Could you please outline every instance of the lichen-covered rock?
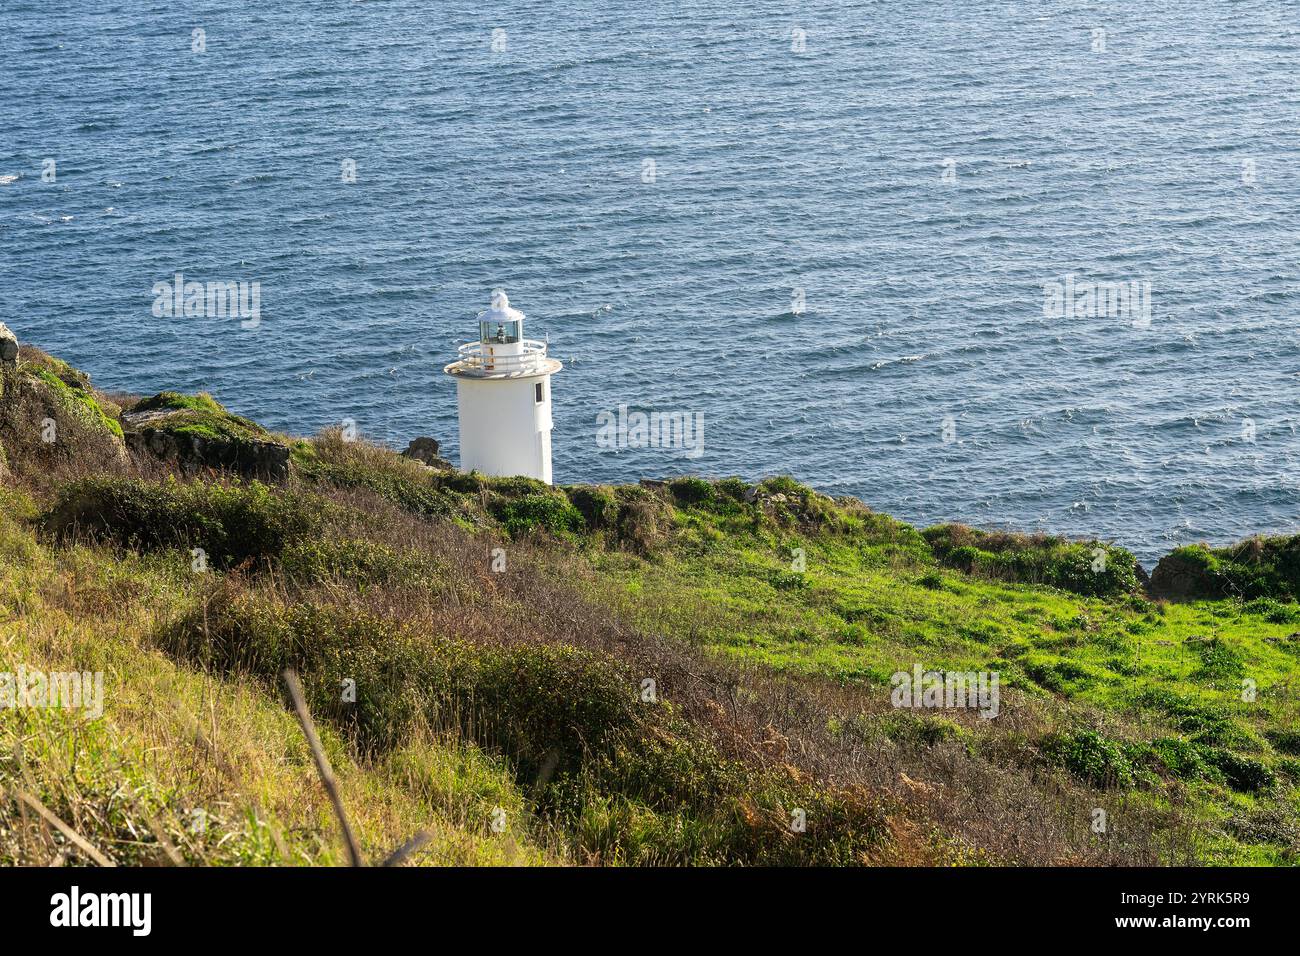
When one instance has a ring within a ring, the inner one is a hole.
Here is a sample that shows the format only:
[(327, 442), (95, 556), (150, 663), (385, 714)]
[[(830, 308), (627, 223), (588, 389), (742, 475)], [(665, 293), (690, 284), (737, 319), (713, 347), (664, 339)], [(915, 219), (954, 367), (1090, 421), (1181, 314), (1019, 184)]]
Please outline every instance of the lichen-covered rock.
[(163, 392), (138, 403), (122, 416), (128, 446), (135, 452), (177, 463), (185, 473), (193, 473), (204, 470), (228, 471), (246, 477), (282, 481), (289, 473), (290, 448), (256, 423), (232, 414), (205, 392), (192, 396), (171, 392)]

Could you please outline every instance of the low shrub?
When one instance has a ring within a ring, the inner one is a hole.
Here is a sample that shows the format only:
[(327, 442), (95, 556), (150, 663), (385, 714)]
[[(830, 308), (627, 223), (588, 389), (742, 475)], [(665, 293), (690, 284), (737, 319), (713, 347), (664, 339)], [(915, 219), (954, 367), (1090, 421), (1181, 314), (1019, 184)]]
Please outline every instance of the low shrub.
[(1300, 756), (1300, 730), (1284, 729), (1278, 729), (1267, 732), (1265, 736), (1273, 747), (1278, 752), (1292, 756)]
[(54, 505), (42, 518), (43, 527), (58, 538), (82, 533), (134, 550), (148, 551), (172, 548), (203, 549), (208, 562), (219, 569), (250, 564), (262, 567), (277, 561), (289, 546), (319, 535), (327, 513), (326, 503), (312, 496), (293, 492), (273, 492), (261, 483), (181, 483), (172, 478), (162, 482), (120, 478), (92, 478), (60, 486)]
[(612, 490), (604, 486), (574, 486), (563, 489), (569, 500), (581, 515), (588, 531), (598, 531), (614, 527), (618, 518), (618, 502)]
[(1078, 729), (1068, 732), (1049, 735), (1040, 742), (1040, 749), (1049, 760), (1065, 768), (1076, 777), (1091, 785), (1104, 788), (1130, 788), (1144, 779), (1142, 764), (1149, 748), (1112, 739), (1092, 729)]
[(712, 503), (715, 499), (715, 492), (713, 484), (701, 478), (688, 476), (672, 479), (668, 484), (668, 488), (677, 504), (687, 507), (700, 506)]
[(400, 585), (429, 587), (438, 576), (430, 560), (419, 552), (400, 554), (385, 546), (367, 540), (349, 539), (338, 541), (314, 539), (295, 543), (286, 549), (280, 559), (281, 569), (286, 578), (301, 586), (331, 582), (344, 583), (364, 589), (371, 586)]
[[(1213, 599), (1233, 597), (1248, 601), (1262, 598), (1291, 602), (1300, 597), (1300, 535), (1273, 537), (1255, 537), (1224, 548), (1211, 548), (1203, 544), (1180, 547), (1161, 559), (1152, 575), (1151, 591), (1164, 596), (1191, 599)], [(1292, 618), (1275, 605), (1269, 605), (1269, 611), (1282, 619), (1274, 623), (1288, 623)]]
[(462, 504), (459, 490), (450, 490), (449, 472), (432, 473), (426, 467), (379, 446), (360, 440), (344, 440), (339, 429), (328, 429), (309, 442), (299, 443), (293, 450), (292, 458), (295, 474), (308, 483), (346, 489), (365, 489), (409, 513), (425, 518), (450, 516), (467, 510)]
[[(225, 674), (245, 674), (277, 688), (286, 667), (298, 671), (313, 714), (340, 727), (361, 753), (373, 756), (391, 750), (420, 729), (457, 734), (489, 754), (503, 755), (520, 786), (532, 793), (536, 808), (570, 835), (578, 858), (641, 863), (843, 864), (864, 862), (885, 831), (881, 807), (862, 793), (815, 786), (804, 778), (723, 757), (698, 726), (684, 719), (667, 701), (649, 705), (640, 699), (634, 677), (610, 659), (560, 644), (486, 645), (420, 632), (407, 625), (347, 609), (300, 602), (289, 606), (245, 593), (233, 595), (223, 589), (157, 635), (161, 648), (184, 661)], [(807, 831), (795, 837), (789, 825), (796, 809), (806, 814)], [(355, 701), (345, 700), (338, 690), (342, 681), (355, 682)]]
[(510, 536), (516, 538), (526, 534), (542, 532), (557, 536), (571, 535), (580, 532), (586, 525), (583, 515), (565, 495), (554, 491), (542, 493), (529, 493), (517, 498), (498, 498), (489, 503), (488, 510)]
[(1258, 759), (1244, 756), (1222, 748), (1212, 748), (1207, 750), (1207, 760), (1221, 772), (1229, 786), (1236, 790), (1247, 793), (1258, 793), (1269, 789), (1276, 783), (1276, 777), (1272, 770)]
[(1009, 581), (1052, 586), (1085, 596), (1116, 597), (1136, 592), (1140, 584), (1136, 559), (1125, 549), (1099, 541), (1073, 541), (1053, 536), (987, 532), (957, 524), (929, 527), (921, 533), (940, 563), (969, 574)]

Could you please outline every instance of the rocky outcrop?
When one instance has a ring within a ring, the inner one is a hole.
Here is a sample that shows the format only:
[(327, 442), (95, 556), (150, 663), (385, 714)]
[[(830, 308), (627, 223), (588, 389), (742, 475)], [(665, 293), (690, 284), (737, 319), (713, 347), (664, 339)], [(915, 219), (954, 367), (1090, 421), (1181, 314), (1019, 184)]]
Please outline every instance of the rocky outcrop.
[(421, 436), (411, 440), (405, 450), (399, 453), (404, 457), (420, 462), (431, 467), (443, 470), (452, 468), (451, 463), (439, 456), (439, 442), (432, 438)]
[(129, 462), (117, 416), (119, 409), (93, 389), (89, 376), (36, 348), (19, 345), (12, 331), (0, 324), (0, 439), (9, 471), (21, 474), (44, 474), (55, 468), (71, 464), (81, 468), (118, 469)]
[(1290, 602), (1300, 601), (1300, 535), (1259, 536), (1221, 547), (1210, 547), (1204, 544), (1182, 546), (1162, 558), (1152, 574), (1150, 590), (1153, 597), (1175, 600), (1191, 600), (1233, 598), (1248, 600), (1266, 598)]
[[(19, 348), (17, 339), (4, 323), (0, 322), (0, 425), (10, 414), (11, 403), (16, 393), (17, 359)], [(0, 442), (0, 480), (6, 479), (9, 474), (7, 456), (2, 440)]]
[(288, 477), (291, 450), (259, 425), (230, 413), (210, 396), (203, 394), (191, 396), (173, 392), (164, 392), (138, 403), (122, 416), (127, 445), (133, 452), (176, 464), (185, 475), (208, 471), (225, 471), (248, 478), (275, 481)]
[(1161, 558), (1152, 573), (1148, 590), (1152, 597), (1178, 601), (1194, 599), (1217, 595), (1219, 588), (1203, 557), (1187, 549), (1181, 548)]
[(19, 352), (19, 346), (16, 336), (4, 323), (0, 321), (0, 417), (10, 412), (16, 400), (17, 384), (17, 363)]

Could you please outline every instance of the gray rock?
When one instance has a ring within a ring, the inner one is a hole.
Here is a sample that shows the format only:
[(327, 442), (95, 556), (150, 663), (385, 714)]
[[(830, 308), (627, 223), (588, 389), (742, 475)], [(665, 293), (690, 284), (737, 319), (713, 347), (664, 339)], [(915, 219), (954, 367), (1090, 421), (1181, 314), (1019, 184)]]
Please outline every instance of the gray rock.
[(4, 323), (0, 321), (0, 361), (7, 363), (16, 363), (19, 351), (19, 346), (16, 336)]
[(126, 432), (126, 445), (137, 453), (147, 453), (161, 460), (176, 462), (183, 474), (192, 475), (208, 470), (229, 472), (248, 478), (276, 481), (286, 479), (290, 469), (290, 448), (276, 442), (250, 439), (215, 439), (157, 428), (138, 422)]
[(439, 456), (439, 442), (432, 438), (423, 436), (412, 439), (409, 443), (407, 449), (401, 452), (402, 456), (416, 460), (428, 465), (437, 466), (442, 460)]
[(1162, 557), (1150, 576), (1148, 590), (1151, 597), (1179, 601), (1202, 599), (1216, 599), (1223, 596), (1222, 586), (1212, 573), (1200, 564), (1174, 552)]

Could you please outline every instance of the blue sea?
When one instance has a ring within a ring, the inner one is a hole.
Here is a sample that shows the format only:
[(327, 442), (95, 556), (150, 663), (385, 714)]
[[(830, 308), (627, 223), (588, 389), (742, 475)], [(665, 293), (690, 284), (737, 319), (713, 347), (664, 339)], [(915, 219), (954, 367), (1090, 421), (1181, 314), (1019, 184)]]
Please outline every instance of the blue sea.
[[(398, 446), (431, 434), (456, 458), (455, 384), (442, 372), (499, 285), (565, 367), (553, 382), (557, 482), (622, 481), (677, 474), (762, 476), (781, 472), (920, 524), (942, 521), (1110, 537), (1150, 561), (1176, 543), (1300, 528), (1300, 26), (1297, 3), (1146, 0), (946, 3), (584, 0), (562, 4), (278, 0), (273, 4), (0, 1), (0, 320), (116, 391), (209, 390), (234, 411), (295, 434), (351, 419), (365, 436)], [(155, 316), (153, 286), (180, 273), (193, 280), (259, 282), (260, 325), (245, 329), (237, 318)], [(619, 407), (703, 415), (704, 451), (599, 448), (596, 416)], [(1044, 288), (1070, 281), (1147, 284), (1148, 322), (1121, 314), (1048, 314)]]

